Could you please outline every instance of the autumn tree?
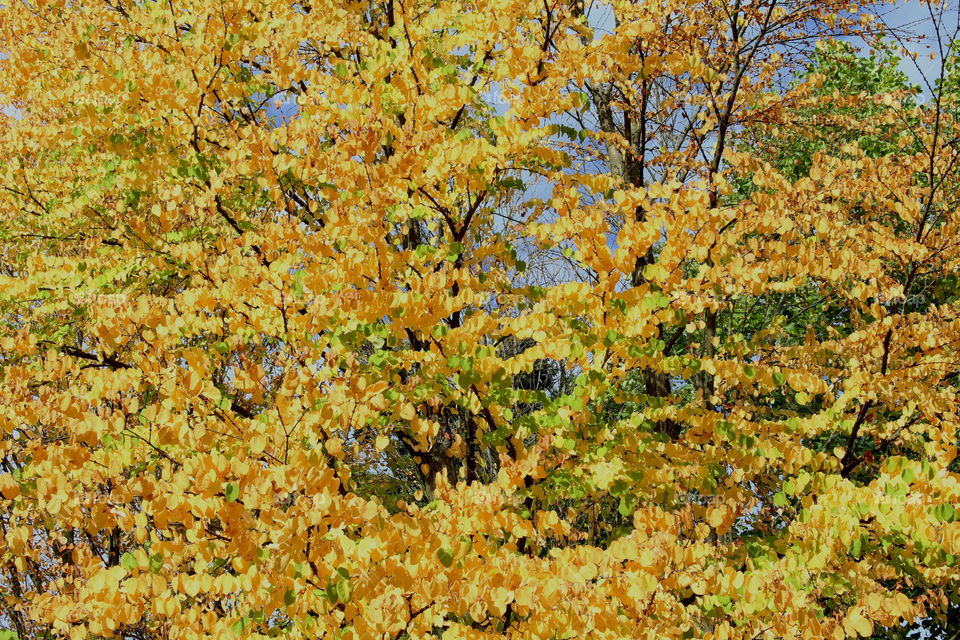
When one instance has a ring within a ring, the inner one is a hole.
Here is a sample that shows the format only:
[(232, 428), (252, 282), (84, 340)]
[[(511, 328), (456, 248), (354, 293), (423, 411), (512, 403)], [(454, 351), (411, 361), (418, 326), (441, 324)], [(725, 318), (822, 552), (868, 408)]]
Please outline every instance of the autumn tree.
[[(875, 33), (883, 25), (839, 0), (698, 0), (657, 2), (352, 2), (54, 0), (1, 6), (0, 229), (1, 625), (26, 638), (616, 638), (845, 638), (944, 613), (956, 581), (957, 523), (957, 290), (957, 163), (953, 53), (945, 48), (934, 102), (909, 102), (900, 86), (873, 85), (860, 129), (885, 140), (882, 154), (857, 135), (835, 139), (798, 117), (826, 103), (822, 78), (807, 72), (832, 38)], [(769, 151), (786, 138), (815, 150), (799, 172)]]
[[(805, 75), (813, 91), (791, 111), (789, 119), (767, 126), (758, 126), (743, 140), (753, 152), (761, 155), (792, 179), (807, 175), (816, 152), (842, 156), (851, 142), (872, 158), (909, 152), (929, 156), (950, 153), (943, 149), (932, 153), (931, 142), (921, 131), (934, 131), (934, 139), (952, 146), (951, 115), (955, 113), (957, 99), (955, 42), (957, 37), (955, 18), (942, 7), (930, 7), (930, 19), (924, 26), (933, 33), (928, 43), (934, 52), (927, 62), (918, 62), (896, 29), (888, 31), (896, 36), (868, 55), (844, 43), (821, 46)], [(952, 304), (960, 297), (955, 270), (930, 259), (922, 285), (914, 285), (909, 293), (878, 297), (880, 303), (895, 312), (929, 312), (934, 305)], [(875, 638), (951, 637), (960, 627), (960, 603), (955, 582), (934, 608), (934, 615), (876, 630)], [(894, 453), (916, 458), (906, 441), (888, 437), (881, 445), (864, 438), (857, 441), (870, 473)], [(955, 193), (957, 175), (952, 163), (930, 163), (916, 175), (919, 182), (936, 185), (935, 192)], [(842, 307), (803, 306), (803, 322), (818, 327), (848, 324)], [(843, 434), (826, 432), (811, 445), (824, 449)], [(913, 86), (900, 68), (913, 66), (923, 86)], [(910, 597), (926, 597), (924, 586), (916, 585), (905, 590)], [(956, 458), (947, 469), (960, 470)], [(918, 109), (918, 102), (926, 99), (927, 105)], [(938, 119), (949, 129), (939, 129)], [(807, 126), (811, 119), (819, 126)]]

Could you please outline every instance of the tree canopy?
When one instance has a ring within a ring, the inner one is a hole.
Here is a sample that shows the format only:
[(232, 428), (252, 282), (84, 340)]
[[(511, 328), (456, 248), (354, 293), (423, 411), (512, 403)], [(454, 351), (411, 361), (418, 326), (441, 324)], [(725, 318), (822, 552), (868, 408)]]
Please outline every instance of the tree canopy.
[[(812, 640), (945, 633), (960, 628), (958, 397), (960, 377), (960, 125), (955, 16), (931, 2), (934, 60), (918, 62), (877, 15), (839, 0), (396, 0), (329, 2), (310, 0), (13, 0), (0, 5), (0, 620), (4, 639), (417, 638)], [(926, 86), (913, 86), (902, 65), (915, 64)]]

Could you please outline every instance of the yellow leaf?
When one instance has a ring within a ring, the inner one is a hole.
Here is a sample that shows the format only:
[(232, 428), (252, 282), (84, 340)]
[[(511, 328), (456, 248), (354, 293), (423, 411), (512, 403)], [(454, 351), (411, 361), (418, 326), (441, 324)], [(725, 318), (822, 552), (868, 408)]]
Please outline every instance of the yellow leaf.
[(342, 452), (343, 448), (343, 441), (338, 438), (331, 438), (326, 441), (324, 445), (327, 452), (334, 456), (338, 456)]
[(409, 421), (414, 419), (417, 415), (414, 407), (411, 403), (405, 402), (399, 406), (398, 414), (401, 419)]
[(873, 623), (862, 615), (862, 608), (857, 608), (849, 611), (844, 621), (844, 630), (851, 636), (858, 634), (861, 636), (866, 637), (873, 634)]
[(261, 453), (265, 450), (267, 443), (267, 438), (260, 433), (249, 440), (248, 446), (252, 454), (257, 455)]
[(720, 527), (724, 522), (726, 515), (726, 507), (716, 507), (718, 508), (713, 508), (708, 511), (707, 520), (708, 524), (715, 529)]

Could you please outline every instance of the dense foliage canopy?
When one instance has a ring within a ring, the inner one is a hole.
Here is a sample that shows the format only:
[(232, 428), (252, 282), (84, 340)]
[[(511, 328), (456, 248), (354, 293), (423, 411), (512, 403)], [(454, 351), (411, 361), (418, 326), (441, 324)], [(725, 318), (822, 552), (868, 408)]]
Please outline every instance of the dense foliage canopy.
[(944, 633), (958, 623), (960, 300), (960, 83), (948, 10), (930, 4), (934, 59), (915, 62), (927, 86), (914, 87), (899, 68), (912, 62), (900, 33), (842, 0), (163, 0), (12, 0), (0, 4), (0, 623), (21, 640), (249, 638), (812, 639)]

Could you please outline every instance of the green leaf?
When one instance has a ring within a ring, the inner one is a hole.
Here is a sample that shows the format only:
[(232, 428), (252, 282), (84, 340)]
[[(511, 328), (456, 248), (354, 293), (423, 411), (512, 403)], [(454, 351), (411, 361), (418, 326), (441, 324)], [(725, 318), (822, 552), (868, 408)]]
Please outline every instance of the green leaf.
[(338, 602), (343, 603), (347, 603), (350, 601), (352, 594), (352, 582), (348, 579), (341, 579), (336, 584), (336, 593)]
[(788, 503), (786, 497), (783, 492), (779, 492), (775, 494), (773, 500), (774, 504), (780, 507), (786, 507)]
[(336, 589), (336, 582), (331, 582), (327, 584), (324, 592), (328, 600), (332, 603), (336, 604), (338, 601), (338, 597)]
[(303, 278), (303, 268), (294, 272), (291, 285), (291, 291), (295, 298), (302, 298), (304, 294), (304, 289), (302, 280)]
[(668, 306), (669, 302), (669, 298), (661, 292), (654, 292), (645, 297), (642, 303), (642, 307), (644, 310), (651, 311), (660, 308), (664, 308)]
[(954, 522), (957, 518), (957, 509), (951, 504), (945, 504), (947, 503), (936, 506), (933, 510), (933, 513), (941, 522), (948, 523)]
[(625, 517), (630, 517), (633, 513), (638, 502), (638, 498), (633, 494), (624, 494), (620, 499), (618, 507), (618, 512)]
[(850, 550), (850, 554), (854, 557), (858, 558), (862, 555), (863, 549), (863, 541), (862, 537), (857, 537), (859, 538), (854, 539), (851, 545)]
[(287, 589), (284, 594), (283, 601), (285, 606), (290, 606), (294, 603), (296, 599), (296, 595), (293, 590)]
[[(505, 189), (519, 189), (521, 190), (526, 188), (526, 184), (521, 179), (514, 177), (507, 177), (509, 178), (504, 178), (497, 182), (495, 186)], [(500, 118), (502, 125), (502, 118)]]
[(149, 558), (149, 569), (152, 573), (156, 574), (160, 572), (164, 563), (162, 554), (152, 554)]
[(121, 557), (121, 566), (129, 571), (132, 571), (138, 567), (138, 565), (135, 555), (129, 552), (125, 552)]
[(226, 484), (225, 491), (225, 497), (228, 502), (233, 502), (237, 500), (239, 496), (240, 492), (239, 487), (236, 483), (230, 483)]
[(464, 249), (463, 245), (458, 242), (452, 242), (448, 247), (447, 260), (451, 262), (455, 262), (459, 256), (463, 253)]
[(454, 555), (452, 550), (442, 547), (437, 550), (436, 554), (441, 563), (445, 567), (450, 567), (454, 560)]

